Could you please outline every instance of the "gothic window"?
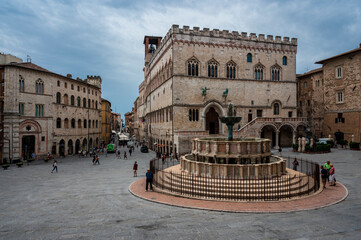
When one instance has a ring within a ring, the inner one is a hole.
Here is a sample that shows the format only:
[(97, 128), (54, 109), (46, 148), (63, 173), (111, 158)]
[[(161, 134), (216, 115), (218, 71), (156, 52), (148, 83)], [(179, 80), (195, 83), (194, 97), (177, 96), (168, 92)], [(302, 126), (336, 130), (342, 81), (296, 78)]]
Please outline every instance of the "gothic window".
[(87, 120), (85, 118), (84, 121), (83, 127), (86, 128), (87, 128)]
[(282, 59), (282, 61), (283, 65), (287, 65), (287, 57), (285, 55)]
[(195, 58), (191, 58), (193, 59), (188, 60), (187, 65), (188, 72), (188, 76), (199, 76), (199, 63)]
[(88, 99), (88, 108), (92, 107), (91, 106), (91, 101), (92, 100)]
[(60, 92), (57, 92), (56, 97), (56, 103), (59, 104), (61, 103), (61, 96)]
[(96, 128), (98, 128), (98, 120), (96, 120)]
[(255, 80), (263, 80), (263, 76), (264, 78), (263, 73), (264, 75), (263, 71), (264, 67), (263, 65), (259, 63), (259, 64), (256, 65), (254, 69), (254, 76)]
[(247, 55), (247, 62), (251, 63), (252, 61), (252, 55), (253, 54), (249, 53)]
[(71, 84), (71, 90), (74, 90), (74, 86), (75, 85)]
[(280, 81), (280, 77), (281, 71), (280, 67), (277, 65), (273, 65), (275, 66), (271, 67), (271, 80), (274, 81)]
[(214, 59), (208, 62), (208, 77), (218, 77), (218, 65), (217, 63)]
[(69, 128), (69, 122), (68, 118), (65, 118), (64, 121), (64, 128)]
[(57, 84), (57, 86), (60, 87), (60, 81), (58, 79)]
[(98, 102), (96, 100), (95, 104), (95, 108), (98, 109)]
[(83, 98), (83, 107), (86, 108), (86, 98)]
[(91, 120), (88, 120), (88, 128), (91, 128)]
[(236, 77), (236, 67), (235, 63), (231, 61), (232, 62), (227, 63), (226, 68), (226, 77), (230, 79), (235, 79)]
[(19, 113), (22, 117), (24, 114), (24, 103), (19, 103)]
[(82, 128), (81, 125), (82, 122), (80, 118), (78, 121), (78, 128)]
[(61, 128), (61, 119), (59, 118), (57, 118), (56, 122), (56, 126), (57, 128)]
[(274, 105), (274, 115), (279, 115), (279, 105), (280, 104), (276, 103)]
[(36, 89), (35, 89), (37, 94), (44, 94), (44, 82), (40, 79), (39, 78), (36, 82)]
[(71, 128), (75, 128), (75, 120), (74, 117), (71, 121)]
[(35, 107), (35, 116), (38, 117), (43, 117), (44, 115), (44, 105), (42, 105), (36, 104)]
[(77, 106), (80, 107), (81, 105), (81, 98), (79, 97), (77, 97)]
[(92, 100), (92, 108), (94, 108), (94, 100)]
[(68, 95), (66, 94), (64, 94), (64, 104), (67, 105), (68, 105)]
[(20, 74), (19, 76), (19, 92), (24, 92), (24, 80), (22, 76)]
[(75, 98), (72, 94), (71, 99), (71, 105), (74, 106), (75, 104)]

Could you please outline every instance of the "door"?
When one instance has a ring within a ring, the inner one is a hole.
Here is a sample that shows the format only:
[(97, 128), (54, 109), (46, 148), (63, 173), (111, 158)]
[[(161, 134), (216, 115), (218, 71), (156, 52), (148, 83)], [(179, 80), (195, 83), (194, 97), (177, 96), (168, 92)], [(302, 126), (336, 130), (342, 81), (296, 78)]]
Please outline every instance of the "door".
[(252, 114), (250, 114), (252, 113), (248, 114), (248, 122), (252, 121), (253, 117), (252, 119)]
[(33, 135), (29, 136), (23, 136), (22, 139), (22, 157), (26, 160), (31, 158), (32, 153), (35, 153), (35, 136)]
[(206, 130), (210, 131), (209, 132), (209, 134), (219, 134), (219, 116), (218, 114), (212, 106), (207, 113), (206, 116)]

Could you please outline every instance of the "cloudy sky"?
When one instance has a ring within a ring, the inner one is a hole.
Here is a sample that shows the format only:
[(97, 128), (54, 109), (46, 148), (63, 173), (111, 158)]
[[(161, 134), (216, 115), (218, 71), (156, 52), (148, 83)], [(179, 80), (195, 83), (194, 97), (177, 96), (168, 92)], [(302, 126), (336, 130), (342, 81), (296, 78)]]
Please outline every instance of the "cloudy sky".
[(239, 1), (217, 0), (207, 1), (179, 0), (175, 1), (105, 0), (0, 0), (0, 52), (15, 55), (26, 61), (26, 56), (30, 54), (32, 62), (51, 71), (64, 75), (71, 73), (74, 78), (79, 77), (83, 79), (88, 75), (99, 75), (103, 78), (102, 97), (111, 101), (113, 111), (123, 114), (130, 110), (138, 93), (138, 86), (143, 81), (144, 51), (143, 39), (145, 35), (164, 36), (173, 24), (203, 27), (223, 30), (294, 37), (298, 38), (297, 73), (302, 73), (317, 67), (314, 62), (358, 47), (361, 42), (361, 5), (359, 0), (312, 0), (276, 1), (266, 0)]

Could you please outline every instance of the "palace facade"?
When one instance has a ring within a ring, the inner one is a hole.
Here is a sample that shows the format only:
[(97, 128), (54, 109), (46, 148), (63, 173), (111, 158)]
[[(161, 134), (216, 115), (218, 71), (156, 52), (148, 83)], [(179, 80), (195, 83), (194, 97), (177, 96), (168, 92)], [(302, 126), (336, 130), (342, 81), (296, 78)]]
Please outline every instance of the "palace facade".
[(3, 159), (17, 160), (21, 158), (29, 159), (34, 152), (38, 157), (46, 156), (48, 152), (58, 156), (63, 156), (76, 153), (81, 150), (89, 150), (99, 145), (100, 141), (101, 125), (100, 111), (101, 103), (101, 78), (97, 76), (88, 76), (83, 80), (79, 78), (73, 79), (71, 75), (64, 76), (50, 71), (30, 62), (13, 62), (0, 65), (0, 74), (2, 78), (4, 94), (2, 98), (3, 110)]
[(271, 35), (239, 33), (235, 31), (200, 29), (196, 27), (190, 29), (187, 25), (182, 28), (174, 24), (164, 38), (147, 36), (144, 37), (145, 53), (144, 81), (140, 84), (136, 118), (134, 124), (139, 129), (137, 139), (143, 141), (152, 149), (161, 152), (182, 154), (191, 150), (191, 138), (206, 136), (225, 136), (227, 129), (219, 120), (218, 116), (225, 116), (228, 102), (233, 102), (237, 116), (242, 116), (241, 122), (234, 129), (235, 135), (239, 137), (253, 136), (270, 138), (274, 147), (285, 146), (290, 146), (299, 134), (303, 134), (306, 127), (305, 119), (297, 117), (297, 99), (296, 68), (297, 39), (277, 36), (275, 38)]

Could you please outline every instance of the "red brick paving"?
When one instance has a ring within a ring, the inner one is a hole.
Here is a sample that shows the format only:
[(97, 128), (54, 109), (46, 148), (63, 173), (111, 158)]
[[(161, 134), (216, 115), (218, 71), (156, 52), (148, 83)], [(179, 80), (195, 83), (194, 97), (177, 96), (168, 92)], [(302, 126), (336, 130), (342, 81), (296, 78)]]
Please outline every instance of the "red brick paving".
[(348, 194), (346, 187), (338, 182), (336, 186), (329, 186), (327, 185), (325, 189), (317, 194), (303, 198), (284, 201), (272, 202), (234, 202), (210, 200), (194, 199), (183, 197), (179, 197), (162, 193), (147, 191), (145, 191), (145, 177), (134, 182), (130, 185), (129, 190), (132, 194), (143, 199), (159, 203), (175, 206), (208, 210), (232, 212), (253, 212), (257, 213), (268, 212), (289, 212), (307, 210), (315, 209), (324, 207), (338, 203), (344, 200)]

